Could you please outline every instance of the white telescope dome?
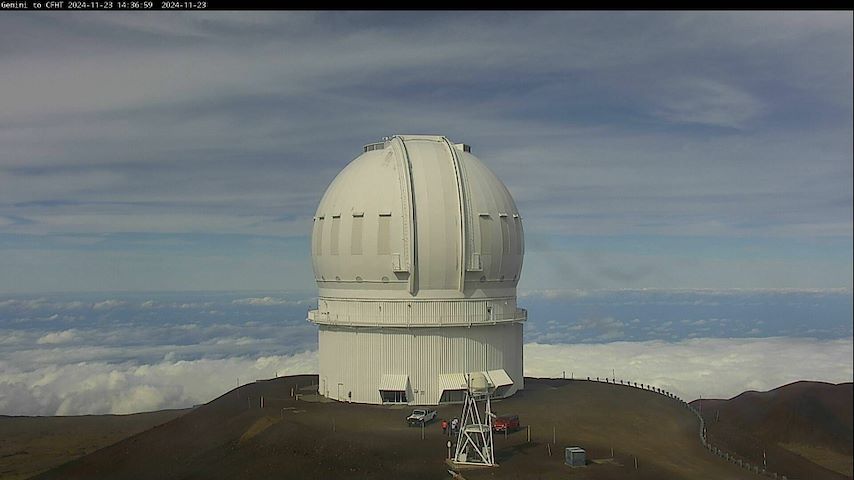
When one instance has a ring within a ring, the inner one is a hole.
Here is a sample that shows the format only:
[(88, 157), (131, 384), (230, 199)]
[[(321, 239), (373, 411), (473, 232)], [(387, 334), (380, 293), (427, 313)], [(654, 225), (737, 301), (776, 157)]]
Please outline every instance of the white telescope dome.
[(516, 290), (522, 266), (524, 250), (522, 219), (506, 186), (463, 144), (454, 144), (444, 136), (397, 135), (364, 147), (363, 153), (348, 164), (330, 184), (317, 207), (312, 230), (312, 264), (319, 291), (317, 308), (308, 312), (308, 320), (318, 325), (319, 391), (324, 396), (341, 401), (427, 405), (463, 401), (467, 387), (467, 375), (475, 375), (499, 398), (509, 396), (524, 387), (522, 345), (523, 325), (528, 313), (516, 305)]
[(443, 136), (393, 136), (381, 143), (367, 145), (364, 152), (343, 169), (328, 188), (317, 209), (312, 236), (312, 257), (315, 276), (321, 295), (357, 298), (474, 298), (508, 294), (514, 295), (521, 271), (524, 248), (521, 219), (513, 199), (504, 184), (463, 144), (453, 144)]

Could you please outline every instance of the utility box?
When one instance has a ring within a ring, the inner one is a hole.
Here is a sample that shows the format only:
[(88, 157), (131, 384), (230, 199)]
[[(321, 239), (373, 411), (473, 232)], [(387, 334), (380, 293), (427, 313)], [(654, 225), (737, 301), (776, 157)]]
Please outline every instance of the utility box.
[(571, 447), (567, 447), (565, 450), (565, 464), (574, 467), (581, 467), (586, 465), (586, 453), (584, 449), (580, 447), (575, 446)]

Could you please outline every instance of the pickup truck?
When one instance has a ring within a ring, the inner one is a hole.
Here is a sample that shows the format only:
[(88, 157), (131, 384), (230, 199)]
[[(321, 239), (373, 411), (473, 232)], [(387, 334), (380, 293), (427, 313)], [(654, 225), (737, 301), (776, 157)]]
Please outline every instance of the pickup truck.
[(505, 415), (496, 417), (493, 421), (493, 430), (496, 432), (512, 432), (517, 430), (520, 428), (520, 424), (518, 415)]
[(409, 426), (417, 426), (424, 425), (436, 419), (437, 413), (435, 410), (423, 409), (415, 409), (406, 419)]

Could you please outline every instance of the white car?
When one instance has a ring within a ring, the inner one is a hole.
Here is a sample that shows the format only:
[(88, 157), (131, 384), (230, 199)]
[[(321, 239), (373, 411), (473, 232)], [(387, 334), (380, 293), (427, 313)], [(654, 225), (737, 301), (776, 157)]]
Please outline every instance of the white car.
[(406, 419), (409, 426), (422, 425), (426, 424), (436, 419), (437, 413), (435, 410), (423, 409), (415, 409)]

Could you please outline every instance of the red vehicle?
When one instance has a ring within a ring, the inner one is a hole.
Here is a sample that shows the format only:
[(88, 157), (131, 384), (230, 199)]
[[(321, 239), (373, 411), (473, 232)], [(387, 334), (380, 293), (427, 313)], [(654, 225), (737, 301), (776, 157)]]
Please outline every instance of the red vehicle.
[(518, 430), (520, 428), (520, 424), (518, 415), (503, 415), (495, 418), (493, 422), (493, 430), (496, 432), (502, 432), (506, 431), (510, 432)]

